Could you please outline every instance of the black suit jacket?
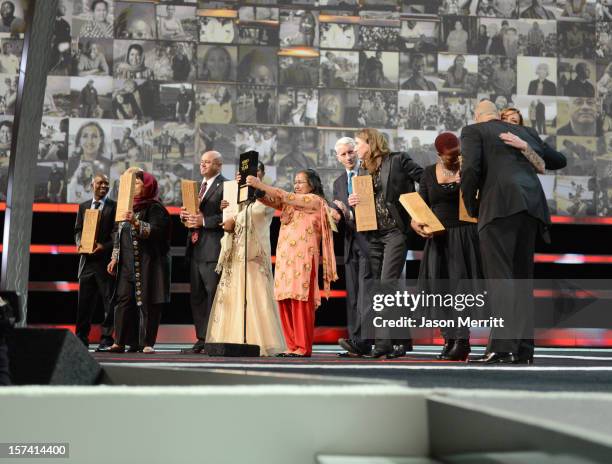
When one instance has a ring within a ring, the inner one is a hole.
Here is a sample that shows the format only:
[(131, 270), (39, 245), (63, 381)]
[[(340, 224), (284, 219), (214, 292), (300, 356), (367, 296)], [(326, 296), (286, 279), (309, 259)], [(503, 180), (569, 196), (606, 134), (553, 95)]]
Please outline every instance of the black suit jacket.
[[(367, 240), (364, 235), (356, 231), (356, 225), (354, 219), (344, 217), (339, 209), (338, 210), (343, 218), (342, 223), (344, 227), (344, 265), (352, 258), (353, 245), (355, 242), (366, 255), (368, 251), (368, 247)], [(334, 181), (333, 188), (333, 199), (338, 200), (345, 204), (348, 209), (352, 210), (348, 203), (348, 176), (346, 170)]]
[(221, 246), (221, 242), (224, 232), (220, 224), (222, 221), (222, 211), (220, 205), (223, 198), (223, 182), (228, 180), (220, 174), (213, 183), (207, 190), (200, 204), (199, 208), (204, 218), (204, 227), (200, 227), (198, 241), (193, 245), (191, 241), (191, 233), (188, 233), (187, 242), (186, 256), (188, 260), (193, 259), (199, 262), (217, 262), (220, 254)]
[[(113, 247), (113, 229), (115, 224), (116, 202), (107, 197), (101, 213), (100, 223), (98, 233), (97, 240), (103, 247), (103, 251), (94, 255), (81, 254), (78, 271), (79, 278), (83, 275), (100, 271), (106, 274), (106, 267), (110, 261)], [(80, 246), (85, 210), (91, 208), (92, 200), (87, 200), (79, 205), (74, 231), (77, 248)]]
[(533, 167), (521, 151), (506, 144), (498, 136), (505, 132), (511, 132), (524, 140), (545, 160), (547, 170), (562, 169), (566, 164), (565, 157), (542, 141), (534, 129), (495, 120), (486, 122), (473, 124), (464, 127), (461, 133), (461, 149), (463, 156), (461, 189), (463, 193), (466, 208), (470, 215), (479, 217), (478, 228), (481, 229), (493, 220), (525, 211), (545, 224), (551, 222), (545, 196), (541, 184)]
[[(556, 85), (551, 81), (546, 78), (543, 82), (543, 95), (552, 96), (556, 96)], [(528, 93), (530, 95), (536, 95), (538, 86), (538, 79), (529, 82)]]
[(412, 231), (410, 227), (410, 217), (405, 209), (398, 200), (401, 194), (414, 192), (416, 189), (415, 185), (419, 183), (423, 172), (423, 168), (411, 159), (407, 152), (393, 152), (384, 158), (380, 170), (381, 181), (387, 208), (394, 219), (399, 229), (404, 233), (408, 233)]

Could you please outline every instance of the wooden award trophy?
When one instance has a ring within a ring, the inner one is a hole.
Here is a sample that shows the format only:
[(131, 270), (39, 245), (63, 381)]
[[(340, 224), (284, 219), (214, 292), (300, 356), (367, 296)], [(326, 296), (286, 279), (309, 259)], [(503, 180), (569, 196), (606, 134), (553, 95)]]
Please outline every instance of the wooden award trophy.
[[(254, 151), (250, 151), (240, 155), (239, 164), (239, 171), (241, 178), (239, 183), (232, 181), (236, 186), (234, 192), (234, 202), (236, 205), (244, 203), (245, 213), (245, 224), (248, 225), (244, 229), (244, 267), (243, 306), (243, 343), (206, 343), (203, 350), (210, 356), (239, 357), (259, 357), (260, 351), (260, 345), (247, 344), (247, 296), (246, 292), (248, 276), (248, 227), (249, 222), (248, 218), (249, 210), (255, 200), (256, 189), (246, 185), (246, 179), (248, 175), (257, 176), (258, 152)], [(226, 198), (226, 193), (224, 190), (224, 199), (226, 199), (233, 205), (229, 198)], [(252, 309), (257, 312), (257, 307)]]
[(88, 254), (92, 254), (95, 249), (97, 241), (97, 237), (101, 215), (100, 209), (91, 209), (89, 208), (85, 210), (79, 250), (79, 253)]
[(198, 195), (199, 193), (199, 186), (197, 181), (181, 179), (182, 205), (187, 211), (190, 214), (197, 214), (199, 210), (199, 205), (200, 203)]
[(126, 212), (133, 210), (133, 203), (135, 188), (135, 182), (136, 178), (135, 176), (136, 170), (129, 169), (120, 176), (120, 180), (115, 221), (118, 222), (122, 221)]
[(444, 232), (445, 228), (422, 198), (418, 192), (402, 194), (399, 198), (399, 200), (402, 205), (408, 212), (412, 219), (421, 223), (427, 224), (424, 228), (425, 232), (435, 235)]
[(354, 207), (356, 226), (356, 230), (359, 232), (377, 230), (377, 226), (376, 211), (374, 195), (373, 184), (371, 175), (354, 176), (352, 180), (353, 188), (353, 192), (359, 194), (359, 204)]

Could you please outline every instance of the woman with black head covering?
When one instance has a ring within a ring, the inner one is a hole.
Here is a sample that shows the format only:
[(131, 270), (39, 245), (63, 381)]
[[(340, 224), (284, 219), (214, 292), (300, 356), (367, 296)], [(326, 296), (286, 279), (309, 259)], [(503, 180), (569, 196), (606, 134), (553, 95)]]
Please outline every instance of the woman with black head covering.
[(116, 275), (115, 298), (116, 307), (115, 314), (115, 344), (111, 347), (110, 352), (124, 353), (126, 344), (130, 344), (130, 351), (137, 351), (141, 350), (145, 353), (154, 353), (154, 346), (160, 321), (162, 305), (170, 301), (170, 232), (171, 224), (168, 212), (158, 199), (158, 184), (154, 176), (143, 171), (137, 171), (133, 212), (126, 212), (118, 226), (111, 261), (108, 266), (108, 273)]

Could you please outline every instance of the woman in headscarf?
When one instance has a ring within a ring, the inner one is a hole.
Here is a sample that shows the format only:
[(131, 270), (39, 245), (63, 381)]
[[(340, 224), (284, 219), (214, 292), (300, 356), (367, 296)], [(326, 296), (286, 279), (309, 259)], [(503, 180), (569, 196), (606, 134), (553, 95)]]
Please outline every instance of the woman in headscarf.
[(141, 44), (134, 43), (129, 46), (125, 61), (117, 65), (116, 78), (123, 79), (148, 79), (150, 80), (154, 79), (153, 71), (144, 64), (144, 50)]
[(336, 265), (330, 219), (320, 177), (313, 169), (305, 169), (296, 173), (293, 192), (288, 192), (265, 184), (256, 176), (250, 176), (245, 180), (248, 185), (262, 191), (265, 195), (257, 201), (281, 211), (281, 226), (277, 243), (274, 288), (274, 296), (279, 305), (280, 317), (288, 350), (278, 356), (301, 357), (310, 357), (312, 352), (315, 318), (315, 311), (321, 304), (318, 281), (319, 263), (322, 248), (323, 279), (325, 296), (329, 298), (330, 282), (337, 280)]
[(135, 173), (136, 179), (133, 211), (126, 212), (118, 226), (111, 261), (107, 268), (109, 273), (116, 276), (115, 291), (115, 344), (111, 347), (110, 352), (124, 353), (126, 344), (130, 345), (130, 351), (141, 351), (153, 354), (163, 305), (170, 301), (170, 235), (171, 223), (169, 214), (158, 198), (158, 183), (153, 175), (140, 170)]
[(91, 2), (91, 7), (92, 19), (83, 25), (79, 34), (79, 38), (113, 38), (113, 22), (108, 20), (109, 8), (109, 3), (105, 0), (95, 0)]

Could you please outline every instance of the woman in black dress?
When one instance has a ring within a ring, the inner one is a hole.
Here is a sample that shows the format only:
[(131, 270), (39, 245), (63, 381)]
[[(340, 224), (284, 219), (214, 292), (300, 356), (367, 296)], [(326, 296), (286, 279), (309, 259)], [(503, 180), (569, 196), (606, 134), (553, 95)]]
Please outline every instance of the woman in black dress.
[[(444, 233), (433, 237), (425, 231), (426, 224), (417, 222), (413, 219), (410, 224), (417, 234), (427, 239), (419, 272), (419, 287), (426, 291), (440, 291), (440, 286), (445, 286), (446, 282), (462, 285), (464, 280), (483, 279), (477, 227), (476, 223), (464, 222), (459, 219), (460, 179), (459, 141), (454, 134), (448, 132), (440, 134), (434, 142), (440, 159), (438, 163), (428, 166), (424, 171), (420, 181), (419, 193), (446, 229)], [(469, 329), (465, 327), (450, 327), (440, 329), (446, 344), (437, 359), (459, 361), (465, 361), (470, 351)]]
[(168, 212), (158, 199), (158, 185), (154, 176), (139, 170), (136, 174), (135, 195), (132, 212), (126, 212), (122, 222), (118, 222), (118, 230), (115, 237), (112, 259), (108, 266), (108, 272), (116, 276), (115, 295), (115, 343), (109, 351), (123, 354), (127, 343), (131, 347), (129, 351), (142, 351), (146, 353), (153, 353), (163, 305), (170, 301), (170, 232), (171, 222)]

